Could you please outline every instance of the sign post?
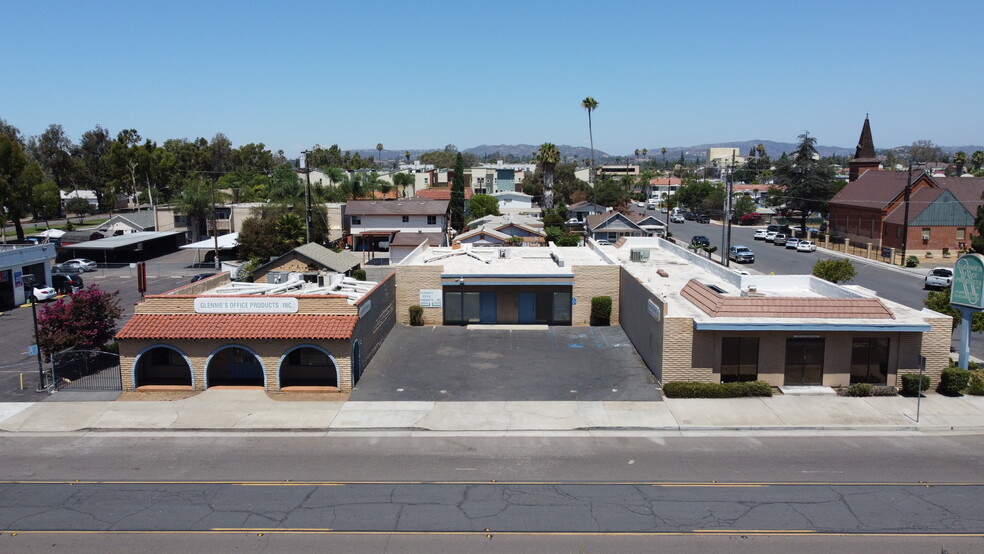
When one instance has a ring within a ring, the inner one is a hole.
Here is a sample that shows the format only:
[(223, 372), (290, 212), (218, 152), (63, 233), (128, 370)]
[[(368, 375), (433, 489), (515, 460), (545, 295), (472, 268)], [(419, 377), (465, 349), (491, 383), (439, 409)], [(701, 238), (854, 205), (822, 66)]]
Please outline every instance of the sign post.
[(980, 254), (965, 254), (958, 259), (954, 268), (954, 274), (951, 286), (950, 303), (961, 312), (959, 366), (964, 370), (968, 369), (972, 320), (974, 313), (984, 310), (984, 257)]

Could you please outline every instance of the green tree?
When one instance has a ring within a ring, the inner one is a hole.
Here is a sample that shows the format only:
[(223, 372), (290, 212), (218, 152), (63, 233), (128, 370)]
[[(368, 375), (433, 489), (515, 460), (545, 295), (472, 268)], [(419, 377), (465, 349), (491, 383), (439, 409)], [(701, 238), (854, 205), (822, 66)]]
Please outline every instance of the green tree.
[[(926, 307), (941, 314), (952, 316), (952, 329), (955, 329), (962, 321), (962, 313), (950, 304), (950, 295), (951, 293), (950, 286), (940, 291), (930, 291), (927, 295), (923, 302)], [(978, 333), (984, 332), (984, 312), (975, 312), (972, 321), (971, 327), (973, 332)]]
[(617, 209), (626, 206), (629, 201), (629, 193), (617, 182), (613, 180), (608, 176), (603, 176), (591, 190), (590, 197), (591, 201), (600, 205)]
[(913, 142), (909, 148), (908, 153), (910, 160), (914, 162), (929, 162), (940, 161), (943, 156), (942, 149), (929, 140), (918, 140)]
[(395, 186), (401, 191), (401, 197), (405, 198), (407, 196), (406, 191), (407, 187), (412, 187), (415, 183), (413, 175), (406, 173), (397, 173), (392, 176), (393, 184)]
[(856, 274), (856, 270), (848, 259), (830, 259), (817, 261), (812, 270), (812, 275), (830, 282), (835, 283), (845, 282), (851, 280)]
[(78, 223), (82, 224), (86, 215), (89, 215), (92, 211), (92, 206), (85, 198), (77, 197), (77, 196), (68, 199), (65, 203), (65, 208), (66, 212), (75, 215), (78, 219)]
[(673, 196), (677, 205), (693, 210), (702, 208), (707, 200), (715, 190), (714, 184), (709, 181), (688, 178), (684, 182)]
[(798, 213), (801, 229), (805, 231), (807, 217), (814, 211), (827, 213), (827, 204), (834, 193), (835, 168), (827, 160), (819, 159), (815, 146), (817, 138), (811, 137), (807, 132), (798, 136), (800, 142), (792, 157), (783, 158), (777, 163), (776, 178), (782, 201), (788, 211)]
[(60, 196), (58, 186), (52, 181), (36, 185), (32, 188), (33, 196), (33, 206), (35, 214), (38, 218), (47, 220), (56, 218), (59, 214), (60, 203)]
[(175, 205), (175, 211), (189, 217), (193, 243), (199, 241), (207, 232), (207, 221), (212, 216), (214, 203), (223, 201), (227, 199), (227, 195), (215, 190), (212, 184), (202, 180), (197, 180), (189, 183), (185, 186)]
[(462, 155), (459, 153), (456, 155), (450, 195), (450, 223), (452, 228), (460, 232), (464, 226), (465, 196), (464, 162)]
[(104, 292), (95, 285), (90, 285), (72, 296), (71, 301), (67, 301), (63, 298), (42, 307), (38, 315), (38, 344), (47, 360), (51, 359), (52, 354), (71, 348), (83, 350), (95, 350), (101, 348), (115, 335), (117, 322), (124, 312), (119, 301), (119, 292)]
[(966, 152), (962, 151), (959, 151), (954, 154), (953, 161), (956, 166), (956, 175), (959, 176), (964, 173), (964, 169), (966, 165), (968, 160), (968, 156)]
[(593, 175), (595, 164), (594, 156), (593, 137), (592, 117), (591, 116), (592, 112), (596, 110), (599, 104), (597, 100), (589, 96), (581, 101), (581, 107), (587, 110), (589, 125), (589, 137), (591, 153), (591, 166), (589, 175)]
[(25, 234), (21, 224), (21, 220), (30, 208), (31, 190), (24, 186), (21, 178), (27, 164), (27, 159), (21, 144), (15, 137), (3, 132), (0, 136), (0, 201), (2, 205), (0, 211), (5, 211), (8, 218), (13, 221), (18, 239), (24, 239)]
[(734, 204), (733, 209), (733, 221), (739, 220), (742, 216), (756, 212), (757, 207), (754, 201), (748, 195), (741, 195)]
[(975, 170), (980, 170), (984, 164), (984, 151), (978, 150), (971, 155), (971, 162)]
[(494, 196), (483, 194), (474, 194), (469, 201), (469, 212), (472, 218), (480, 218), (489, 215), (500, 215), (498, 200)]
[(50, 174), (60, 189), (68, 189), (73, 177), (73, 161), (71, 153), (74, 147), (71, 141), (65, 133), (61, 125), (51, 124), (42, 134), (37, 144), (36, 155), (37, 159)]
[(556, 166), (560, 161), (561, 156), (558, 148), (552, 143), (547, 142), (541, 145), (536, 156), (536, 162), (542, 169), (544, 176), (544, 185), (547, 190), (552, 190), (554, 185), (554, 170)]

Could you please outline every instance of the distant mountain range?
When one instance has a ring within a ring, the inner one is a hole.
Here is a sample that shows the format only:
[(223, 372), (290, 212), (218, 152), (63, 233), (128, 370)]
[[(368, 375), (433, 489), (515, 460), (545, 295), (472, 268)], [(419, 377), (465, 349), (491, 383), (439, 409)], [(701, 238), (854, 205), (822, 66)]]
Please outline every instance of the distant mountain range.
[[(761, 144), (765, 147), (767, 154), (774, 159), (785, 153), (794, 152), (797, 143), (761, 140), (752, 140), (712, 143), (689, 146), (666, 147), (665, 160), (670, 161), (678, 160), (682, 152), (685, 160), (693, 160), (705, 156), (708, 148), (736, 147), (742, 155), (747, 155), (750, 150)], [(505, 158), (510, 156), (525, 160), (538, 151), (539, 145), (524, 144), (510, 145), (482, 145), (461, 150), (464, 153), (470, 153), (481, 159), (500, 157)], [(375, 159), (379, 156), (383, 161), (398, 159), (404, 162), (406, 150), (383, 150), (381, 154), (375, 149), (358, 149), (351, 152), (357, 152), (363, 157), (371, 157)], [(576, 159), (591, 159), (591, 149), (583, 146), (557, 145), (562, 157), (568, 160)], [(843, 147), (818, 145), (817, 149), (821, 156), (825, 157), (834, 155), (852, 157), (856, 147)], [(596, 149), (594, 155), (596, 163), (610, 163), (621, 157), (635, 158), (635, 152), (612, 154)], [(984, 146), (967, 145), (963, 146), (940, 146), (942, 151), (951, 155), (958, 151), (965, 151), (968, 155), (978, 150), (984, 150)], [(664, 155), (659, 147), (648, 149), (647, 157), (651, 160), (662, 161)], [(444, 148), (432, 148), (430, 149), (410, 149), (411, 161), (421, 154)], [(906, 152), (909, 145), (891, 148), (897, 152)]]

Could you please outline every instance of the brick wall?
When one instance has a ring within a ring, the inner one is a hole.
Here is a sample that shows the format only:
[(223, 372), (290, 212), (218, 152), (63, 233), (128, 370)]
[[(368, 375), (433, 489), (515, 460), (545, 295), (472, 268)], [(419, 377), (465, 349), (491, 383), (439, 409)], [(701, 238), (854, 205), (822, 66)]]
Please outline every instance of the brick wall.
[(267, 275), (271, 272), (294, 272), (301, 273), (319, 270), (300, 258), (296, 252), (292, 252), (288, 258), (282, 261), (277, 266), (273, 267), (265, 268), (261, 271), (254, 272), (253, 278), (255, 282), (261, 282), (265, 283), (267, 280)]
[(598, 296), (610, 296), (612, 300), (612, 310), (610, 321), (614, 323), (620, 321), (619, 310), (619, 287), (621, 267), (616, 265), (573, 266), (574, 282), (572, 295), (577, 301), (572, 310), (572, 326), (590, 326), (591, 298)]
[[(409, 306), (420, 304), (419, 292), (422, 289), (442, 289), (440, 276), (443, 270), (443, 266), (401, 266), (396, 268), (396, 322), (402, 324), (409, 325)], [(423, 308), (424, 325), (432, 325), (436, 326), (443, 325), (443, 308)]]
[(134, 386), (133, 378), (137, 354), (145, 347), (161, 344), (169, 344), (184, 354), (190, 361), (194, 377), (193, 381), (195, 390), (205, 390), (205, 367), (208, 357), (220, 349), (232, 345), (244, 346), (254, 351), (261, 361), (265, 374), (265, 389), (271, 391), (279, 391), (278, 372), (281, 357), (291, 348), (299, 344), (311, 344), (325, 349), (333, 356), (339, 371), (339, 389), (343, 391), (351, 390), (352, 382), (349, 340), (311, 341), (302, 343), (295, 341), (267, 340), (249, 340), (232, 342), (225, 340), (176, 341), (172, 343), (152, 340), (131, 340), (120, 340), (120, 366), (124, 390), (133, 390)]
[(924, 333), (903, 333), (900, 341), (899, 362), (896, 386), (901, 387), (901, 375), (913, 373), (918, 374), (919, 370), (919, 355), (925, 356), (926, 360), (925, 374), (931, 378), (931, 387), (935, 388), (939, 381), (942, 370), (948, 367), (952, 327), (952, 318), (938, 314), (933, 317), (928, 317), (924, 320), (931, 325), (931, 331)]
[(664, 318), (663, 355), (663, 382), (678, 381), (714, 382), (715, 378), (712, 367), (693, 367), (694, 351), (701, 346), (695, 344), (694, 337), (693, 318)]

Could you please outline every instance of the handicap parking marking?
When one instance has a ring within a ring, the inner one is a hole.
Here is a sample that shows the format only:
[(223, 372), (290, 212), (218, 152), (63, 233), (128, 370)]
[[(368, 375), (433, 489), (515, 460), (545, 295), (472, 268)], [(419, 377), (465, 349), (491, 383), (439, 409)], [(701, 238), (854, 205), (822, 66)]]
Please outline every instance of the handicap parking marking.
[(575, 343), (569, 343), (568, 346), (570, 348), (584, 348), (584, 346), (583, 344)]

